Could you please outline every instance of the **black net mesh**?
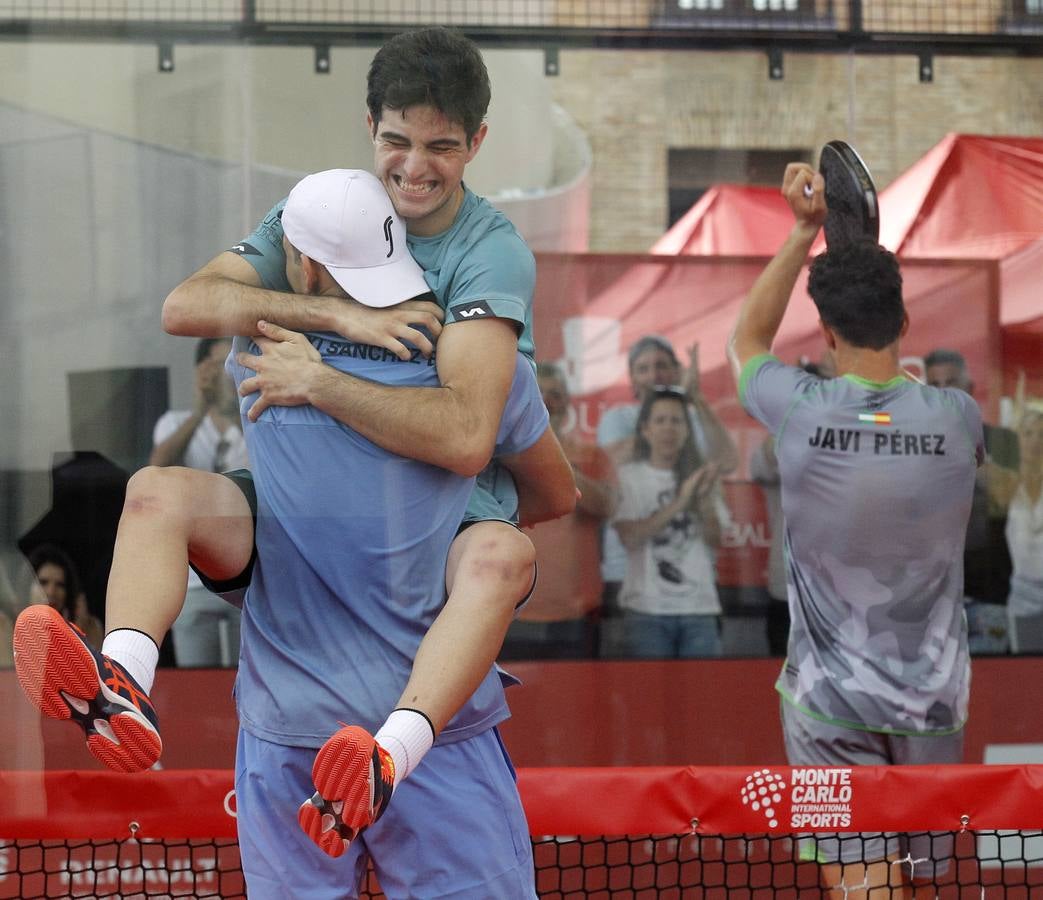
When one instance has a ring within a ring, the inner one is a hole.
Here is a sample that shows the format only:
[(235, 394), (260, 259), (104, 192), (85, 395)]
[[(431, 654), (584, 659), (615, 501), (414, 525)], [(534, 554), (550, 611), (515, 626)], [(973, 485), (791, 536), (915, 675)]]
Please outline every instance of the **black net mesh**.
[[(537, 895), (550, 900), (689, 900), (752, 900), (817, 898), (825, 895), (819, 886), (821, 868), (812, 858), (825, 847), (786, 835), (689, 835), (663, 836), (637, 835), (602, 837), (549, 836), (533, 837)], [(165, 841), (107, 840), (0, 841), (0, 898), (134, 898), (145, 897), (246, 898), (237, 844), (232, 839)], [(896, 853), (888, 867), (894, 884), (910, 877), (931, 888), (938, 899), (1043, 898), (1043, 831), (978, 831), (909, 835), (914, 846), (918, 836), (936, 861), (948, 860), (935, 868), (927, 857)], [(845, 872), (845, 885), (853, 897), (878, 883), (867, 883), (861, 864), (879, 843), (881, 835), (842, 835), (843, 848), (839, 851), (850, 866)], [(383, 897), (371, 872), (364, 898)]]
[(611, 2), (577, 2), (573, 0), (455, 0), (451, 3), (422, 3), (411, 0), (214, 0), (0, 0), (0, 19), (39, 22), (140, 23), (144, 22), (246, 25), (260, 24), (406, 26), (440, 24), (479, 29), (595, 30), (750, 29), (822, 31), (851, 30), (895, 34), (909, 33), (983, 35), (1043, 28), (1043, 9), (1038, 0), (955, 0), (929, 3), (918, 0), (876, 0), (867, 3), (850, 0), (615, 0)]

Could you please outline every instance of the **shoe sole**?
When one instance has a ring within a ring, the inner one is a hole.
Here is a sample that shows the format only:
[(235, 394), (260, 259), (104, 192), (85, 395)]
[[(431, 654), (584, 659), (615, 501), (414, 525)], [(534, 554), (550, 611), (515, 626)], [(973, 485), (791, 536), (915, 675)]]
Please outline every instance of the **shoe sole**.
[(313, 783), (317, 789), (316, 794), (300, 806), (298, 817), (300, 826), (311, 840), (329, 856), (338, 857), (343, 854), (358, 831), (371, 824), (372, 806), (370, 781), (375, 777), (373, 757), (375, 741), (364, 729), (352, 726), (343, 728), (331, 737), (318, 751), (312, 770)]
[(130, 707), (116, 694), (103, 684), (94, 657), (55, 610), (43, 605), (26, 609), (17, 619), (13, 639), (16, 673), (26, 697), (45, 715), (54, 719), (75, 721), (85, 732), (88, 751), (107, 768), (124, 773), (138, 772), (150, 768), (158, 759), (163, 748), (159, 734), (143, 714)]

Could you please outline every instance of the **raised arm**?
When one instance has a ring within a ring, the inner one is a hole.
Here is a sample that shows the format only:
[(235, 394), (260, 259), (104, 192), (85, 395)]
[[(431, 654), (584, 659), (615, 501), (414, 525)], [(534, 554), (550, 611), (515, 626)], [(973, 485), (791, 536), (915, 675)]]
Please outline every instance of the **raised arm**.
[(738, 451), (734, 441), (702, 392), (699, 365), (699, 350), (697, 342), (688, 348), (689, 364), (683, 377), (682, 386), (701, 428), (706, 445), (705, 449), (707, 458), (717, 463), (721, 474), (729, 474), (737, 468), (739, 460)]
[[(741, 306), (738, 319), (728, 342), (728, 355), (734, 376), (738, 380), (745, 365), (752, 358), (771, 351), (771, 346), (780, 325), (797, 278), (826, 215), (823, 178), (805, 163), (790, 163), (784, 174), (782, 191), (797, 221), (782, 247), (757, 279)], [(812, 188), (811, 196), (805, 196), (804, 189), (807, 184)]]

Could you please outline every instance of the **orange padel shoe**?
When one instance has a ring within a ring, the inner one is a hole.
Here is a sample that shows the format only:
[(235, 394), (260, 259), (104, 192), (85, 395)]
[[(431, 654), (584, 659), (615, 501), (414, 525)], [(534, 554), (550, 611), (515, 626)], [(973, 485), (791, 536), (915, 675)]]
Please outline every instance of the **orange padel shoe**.
[(120, 664), (93, 649), (86, 641), (82, 631), (65, 620), (57, 610), (43, 604), (27, 607), (16, 619), (13, 641), (16, 673), (27, 698), (47, 717), (73, 721), (84, 730), (89, 751), (103, 764), (114, 771), (129, 773), (148, 769), (158, 760), (162, 749), (157, 716), (149, 697)]
[(363, 727), (346, 725), (328, 739), (318, 752), (311, 772), (316, 793), (301, 805), (298, 816), (302, 830), (329, 856), (340, 857), (358, 833), (378, 820), (390, 801), (394, 785), (394, 763), (391, 757)]

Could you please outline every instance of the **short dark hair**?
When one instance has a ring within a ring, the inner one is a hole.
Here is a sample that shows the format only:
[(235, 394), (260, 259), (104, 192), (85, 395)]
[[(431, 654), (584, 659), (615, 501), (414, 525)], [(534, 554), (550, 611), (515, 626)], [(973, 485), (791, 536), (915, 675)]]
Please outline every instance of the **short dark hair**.
[(965, 357), (958, 351), (948, 349), (938, 348), (928, 353), (924, 358), (924, 367), (927, 368), (939, 365), (951, 365), (955, 367), (962, 373), (968, 374), (968, 367)]
[(661, 335), (649, 334), (639, 338), (628, 350), (628, 368), (632, 369), (637, 358), (649, 350), (657, 350), (666, 354), (674, 365), (680, 365), (675, 351), (669, 340)]
[(198, 365), (206, 359), (207, 359), (214, 345), (224, 343), (228, 343), (232, 340), (227, 337), (212, 337), (200, 339), (197, 343), (195, 350), (195, 365)]
[(431, 27), (401, 33), (388, 40), (373, 57), (367, 77), (367, 106), (375, 126), (380, 121), (383, 109), (404, 110), (413, 106), (434, 106), (451, 121), (463, 127), (469, 144), (479, 129), (486, 114), (491, 96), (488, 73), (478, 47), (462, 33), (442, 27)]
[(824, 323), (849, 343), (857, 347), (879, 350), (894, 342), (900, 336), (905, 316), (905, 309), (902, 297), (902, 277), (896, 256), (872, 240), (860, 240), (829, 249), (814, 259), (809, 271), (808, 290)]
[(48, 543), (35, 546), (28, 554), (27, 559), (34, 573), (38, 573), (40, 568), (46, 564), (52, 564), (58, 566), (64, 572), (66, 593), (66, 605), (69, 609), (82, 590), (78, 572), (75, 564), (71, 558), (61, 547)]

